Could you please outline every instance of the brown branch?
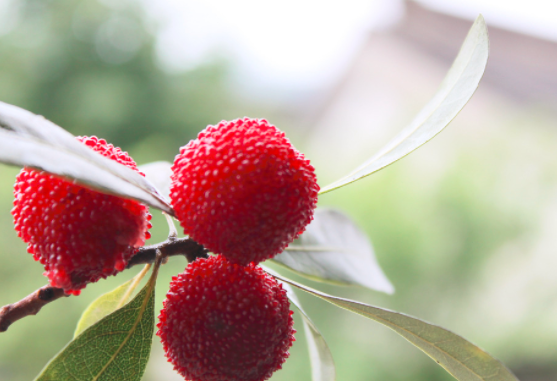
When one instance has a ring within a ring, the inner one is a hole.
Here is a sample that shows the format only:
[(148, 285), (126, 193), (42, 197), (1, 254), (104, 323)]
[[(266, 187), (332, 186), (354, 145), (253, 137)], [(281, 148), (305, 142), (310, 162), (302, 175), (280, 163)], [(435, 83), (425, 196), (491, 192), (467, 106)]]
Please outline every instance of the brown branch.
[[(45, 305), (62, 297), (67, 296), (61, 288), (57, 288), (47, 285), (40, 288), (18, 302), (0, 308), (0, 332), (6, 331), (11, 324), (27, 316), (36, 315), (41, 309)], [(129, 261), (127, 268), (141, 264), (153, 263), (156, 258), (156, 251), (160, 250), (164, 257), (179, 255), (184, 255), (189, 263), (200, 257), (207, 258), (208, 251), (201, 245), (194, 241), (188, 238), (181, 239), (170, 237), (168, 240), (157, 244), (140, 248), (134, 257)]]
[(69, 296), (64, 293), (63, 289), (52, 287), (47, 285), (42, 287), (16, 303), (10, 304), (0, 308), (0, 332), (5, 332), (12, 323), (24, 317), (37, 314), (41, 309), (45, 305), (64, 296)]
[(189, 238), (184, 238), (180, 239), (171, 237), (166, 241), (153, 245), (140, 248), (138, 252), (132, 257), (127, 266), (127, 268), (140, 264), (153, 263), (156, 257), (156, 250), (160, 249), (164, 257), (179, 255), (184, 255), (188, 262), (193, 262), (197, 257), (207, 258), (208, 251), (201, 245)]

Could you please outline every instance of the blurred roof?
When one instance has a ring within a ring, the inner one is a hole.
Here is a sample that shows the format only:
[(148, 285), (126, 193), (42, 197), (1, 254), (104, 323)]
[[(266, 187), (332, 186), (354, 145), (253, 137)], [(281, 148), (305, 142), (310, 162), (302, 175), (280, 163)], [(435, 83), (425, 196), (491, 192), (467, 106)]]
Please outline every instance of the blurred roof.
[[(557, 99), (557, 43), (555, 42), (491, 26), (487, 19), (490, 36), (490, 57), (483, 83), (488, 83), (507, 95), (518, 100), (533, 101), (542, 101), (546, 98)], [(424, 52), (436, 58), (449, 63), (454, 59), (457, 50), (470, 26), (470, 20), (463, 19), (428, 9), (412, 1), (407, 1), (405, 16), (401, 21), (391, 32), (397, 37), (409, 42)]]

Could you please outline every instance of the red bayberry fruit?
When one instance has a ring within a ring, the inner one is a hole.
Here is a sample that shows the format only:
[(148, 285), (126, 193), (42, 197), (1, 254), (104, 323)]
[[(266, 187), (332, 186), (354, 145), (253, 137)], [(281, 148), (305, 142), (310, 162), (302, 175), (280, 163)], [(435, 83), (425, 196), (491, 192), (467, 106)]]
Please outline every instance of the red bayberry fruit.
[(244, 118), (229, 122), (224, 121), (215, 126), (209, 126), (179, 151), (174, 161), (171, 190), (171, 199), (178, 218), (185, 232), (212, 252), (222, 254), (235, 263), (245, 265), (251, 262), (260, 262), (279, 253), (300, 234), (304, 231), (307, 224), (312, 220), (319, 190), (313, 168), (300, 152), (296, 150), (282, 132), (265, 120)]
[(275, 279), (253, 264), (244, 267), (230, 262), (220, 255), (204, 259), (200, 258), (188, 265), (185, 272), (173, 278), (159, 318), (157, 334), (161, 339), (167, 357), (174, 367), (187, 381), (259, 381), (268, 379), (274, 371), (279, 370), (289, 355), (288, 351), (294, 340), (293, 320), (285, 290)]
[[(13, 214), (15, 228), (21, 238), (28, 244), (27, 251), (45, 266), (45, 274), (49, 279), (52, 286), (62, 288), (68, 293), (78, 295), (81, 289), (87, 284), (117, 273), (125, 268), (129, 260), (150, 236), (149, 230), (151, 217), (147, 207), (135, 201), (101, 193), (41, 171), (24, 168), (17, 177), (14, 192), (15, 196)], [(79, 141), (105, 156), (137, 171), (136, 163), (124, 152), (103, 140), (95, 137), (77, 137)]]

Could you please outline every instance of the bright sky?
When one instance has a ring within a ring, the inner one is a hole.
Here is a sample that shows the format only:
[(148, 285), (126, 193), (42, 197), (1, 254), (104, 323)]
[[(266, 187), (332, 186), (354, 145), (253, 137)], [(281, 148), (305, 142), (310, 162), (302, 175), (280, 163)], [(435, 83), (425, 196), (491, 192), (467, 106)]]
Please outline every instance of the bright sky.
[(240, 76), (246, 78), (248, 86), (299, 89), (313, 88), (329, 84), (342, 72), (372, 28), (379, 28), (387, 24), (400, 13), (401, 8), (396, 6), (398, 0), (349, 0), (325, 2), (320, 0), (283, 0), (279, 1), (251, 0), (151, 0), (150, 13), (157, 14), (163, 27), (160, 37), (159, 51), (168, 69), (177, 69), (191, 67), (217, 56), (223, 56), (233, 60), (237, 65)]
[[(343, 72), (371, 30), (385, 27), (399, 19), (403, 11), (403, 2), (399, 0), (348, 0), (329, 2), (313, 0), (145, 0), (151, 14), (158, 18), (162, 27), (159, 42), (159, 52), (164, 65), (172, 71), (193, 67), (215, 57), (225, 57), (235, 63), (238, 70), (238, 76), (248, 88), (295, 91), (314, 90), (331, 85)], [(530, 0), (526, 1), (508, 0), (419, 0), (423, 4), (450, 13), (473, 19), (481, 12), (489, 25), (495, 25), (557, 40), (557, 0)]]

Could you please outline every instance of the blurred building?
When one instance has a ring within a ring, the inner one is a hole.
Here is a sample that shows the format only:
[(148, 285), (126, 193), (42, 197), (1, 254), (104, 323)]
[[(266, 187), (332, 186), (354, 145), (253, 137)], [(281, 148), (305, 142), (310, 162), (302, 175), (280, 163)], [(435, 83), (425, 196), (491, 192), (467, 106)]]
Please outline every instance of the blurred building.
[[(350, 70), (314, 112), (314, 123), (319, 126), (331, 123), (336, 124), (336, 114), (349, 114), (343, 107), (351, 107), (350, 114), (360, 116), (362, 120), (354, 120), (355, 124), (378, 117), (382, 120), (389, 109), (387, 105), (390, 96), (401, 102), (408, 98), (423, 98), (415, 95), (418, 91), (424, 95), (423, 99), (428, 100), (428, 85), (439, 83), (439, 73), (444, 73), (453, 61), (464, 38), (473, 20), (467, 20), (434, 11), (412, 1), (406, 1), (404, 16), (394, 27), (383, 32), (372, 33), (356, 58)], [(496, 96), (507, 100), (511, 103), (546, 106), (548, 111), (557, 114), (557, 107), (552, 107), (557, 101), (557, 42), (547, 40), (491, 26), (486, 19), (489, 28), (490, 40), (490, 56), (487, 69), (480, 85), (480, 92), (494, 92)], [(374, 107), (379, 107), (379, 114), (375, 113)]]
[[(486, 198), (477, 205), (465, 205), (461, 208), (493, 208), (486, 216), (512, 210), (510, 221), (522, 226), (512, 239), (498, 243), (477, 258), (480, 264), (472, 271), (466, 287), (478, 287), (452, 306), (455, 320), (445, 324), (473, 341), (475, 336), (491, 342), (490, 352), (507, 353), (509, 365), (523, 381), (557, 380), (555, 360), (557, 334), (551, 317), (557, 310), (557, 279), (551, 274), (557, 263), (557, 252), (554, 238), (557, 234), (557, 187), (555, 161), (557, 148), (557, 43), (539, 38), (491, 26), (487, 18), (490, 37), (490, 56), (484, 77), (470, 102), (441, 135), (393, 167), (406, 166), (413, 182), (408, 186), (427, 187), (429, 192), (438, 192), (450, 174), (457, 172), (463, 186), (478, 187), (477, 199)], [(323, 184), (338, 178), (371, 156), (413, 118), (433, 95), (456, 55), (473, 21), (437, 12), (412, 1), (406, 1), (404, 17), (392, 28), (371, 34), (350, 68), (336, 87), (326, 94), (308, 118), (313, 131), (309, 156), (316, 159), (318, 168), (327, 168), (329, 177)], [(479, 218), (467, 228), (490, 230), (486, 221)], [(506, 350), (504, 346), (522, 340), (529, 341), (521, 347)], [(464, 241), (457, 251), (464, 257), (476, 254), (466, 250)], [(372, 198), (369, 187), (363, 197)], [(546, 356), (540, 348), (551, 348)], [(441, 322), (441, 317), (432, 317), (433, 321)], [(459, 268), (451, 269), (457, 275)]]
[[(473, 21), (434, 11), (412, 1), (406, 1), (404, 16), (394, 27), (383, 31), (371, 33), (351, 66), (335, 87), (321, 96), (306, 117), (308, 125), (319, 131), (314, 143), (315, 147), (321, 146), (327, 141), (335, 141), (340, 148), (356, 157), (345, 164), (352, 168), (359, 161), (358, 142), (366, 142), (365, 151), (369, 152), (368, 137), (373, 137), (379, 147), (412, 118), (434, 93), (455, 57)], [(492, 107), (496, 102), (499, 108), (536, 108), (557, 122), (557, 42), (543, 39), (491, 26), (487, 20), (490, 37), (490, 56), (487, 68), (478, 90), (459, 118), (481, 118), (483, 114), (492, 114)], [(328, 165), (333, 171), (338, 164), (338, 160), (331, 160)], [(355, 141), (349, 136), (360, 136)], [(337, 170), (344, 173), (346, 166)]]

